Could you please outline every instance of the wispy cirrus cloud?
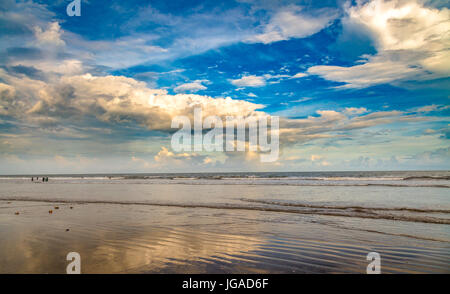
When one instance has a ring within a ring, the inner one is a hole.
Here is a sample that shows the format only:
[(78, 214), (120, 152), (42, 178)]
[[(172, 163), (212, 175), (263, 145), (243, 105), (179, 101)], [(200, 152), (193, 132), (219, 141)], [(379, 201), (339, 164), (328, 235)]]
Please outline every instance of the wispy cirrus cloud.
[(321, 9), (311, 13), (305, 12), (301, 6), (291, 5), (282, 8), (273, 15), (268, 23), (262, 26), (262, 32), (252, 36), (245, 40), (246, 42), (267, 44), (279, 41), (283, 41), (293, 38), (305, 38), (318, 32), (328, 26), (337, 16), (337, 11), (330, 9)]
[(260, 76), (254, 75), (244, 75), (240, 78), (236, 79), (230, 79), (230, 83), (238, 87), (261, 87), (266, 86), (267, 83), (271, 84), (280, 82), (285, 79), (295, 79), (302, 78), (308, 75), (304, 73), (298, 73), (292, 76), (285, 74), (265, 74)]

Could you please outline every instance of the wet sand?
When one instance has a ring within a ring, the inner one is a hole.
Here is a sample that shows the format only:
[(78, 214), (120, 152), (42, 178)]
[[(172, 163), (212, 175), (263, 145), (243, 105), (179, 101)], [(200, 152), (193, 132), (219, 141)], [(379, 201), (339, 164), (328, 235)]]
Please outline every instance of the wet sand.
[[(353, 188), (343, 187), (313, 187), (189, 185), (157, 184), (146, 185), (129, 182), (119, 185), (111, 183), (81, 185), (77, 183), (22, 184), (2, 183), (0, 206), (0, 273), (66, 273), (66, 254), (73, 251), (80, 253), (82, 273), (366, 273), (366, 255), (373, 250), (381, 255), (382, 273), (450, 273), (450, 233), (448, 224), (424, 222), (416, 216), (448, 220), (448, 202), (443, 201), (447, 192), (439, 188), (428, 190), (428, 202), (409, 201), (409, 211), (393, 211), (400, 217), (413, 217), (412, 221), (407, 219), (365, 218), (365, 214), (392, 214), (391, 207), (402, 207), (402, 194), (412, 199), (419, 188), (396, 188), (403, 190), (392, 191), (390, 187)], [(390, 194), (398, 196), (385, 212), (373, 211), (367, 207), (378, 208)], [(349, 215), (315, 214), (324, 210), (343, 210)], [(367, 208), (361, 216), (359, 210), (343, 209), (350, 204)], [(283, 211), (285, 204), (289, 202), (288, 209), (301, 209), (297, 212)], [(368, 200), (353, 200), (364, 192)], [(299, 203), (313, 207), (297, 207)], [(384, 195), (378, 201), (374, 195)], [(279, 203), (263, 203), (275, 200)], [(279, 207), (278, 211), (267, 207)], [(418, 208), (427, 212), (415, 212)]]

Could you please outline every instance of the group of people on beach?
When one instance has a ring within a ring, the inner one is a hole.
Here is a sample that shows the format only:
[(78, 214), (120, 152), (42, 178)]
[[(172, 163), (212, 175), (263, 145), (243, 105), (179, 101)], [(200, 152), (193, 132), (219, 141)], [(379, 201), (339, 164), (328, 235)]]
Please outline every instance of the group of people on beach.
[[(42, 177), (42, 182), (48, 182), (48, 177)], [(36, 181), (39, 181), (39, 177), (36, 177)], [(34, 181), (34, 177), (33, 178), (32, 176), (31, 181)]]

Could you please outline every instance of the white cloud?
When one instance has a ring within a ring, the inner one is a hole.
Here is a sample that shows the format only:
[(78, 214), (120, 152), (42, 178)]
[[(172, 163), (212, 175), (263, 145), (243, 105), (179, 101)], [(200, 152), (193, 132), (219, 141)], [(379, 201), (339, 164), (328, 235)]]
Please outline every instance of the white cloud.
[(329, 80), (345, 83), (344, 87), (360, 88), (378, 84), (409, 80), (424, 80), (450, 76), (450, 10), (446, 8), (438, 9), (426, 7), (417, 0), (399, 1), (374, 0), (369, 2), (349, 8), (346, 24), (356, 26), (365, 26), (372, 34), (375, 40), (378, 53), (373, 56), (365, 56), (361, 64), (348, 67), (320, 65), (309, 68), (308, 73), (319, 75)]
[(271, 18), (270, 22), (263, 27), (262, 32), (247, 39), (248, 42), (257, 43), (262, 43), (266, 44), (279, 41), (287, 40), (293, 38), (305, 38), (318, 32), (329, 25), (336, 15), (332, 10), (319, 10), (315, 15), (311, 15), (303, 11), (301, 7), (293, 5), (281, 9)]
[(418, 77), (422, 72), (422, 70), (416, 67), (412, 67), (405, 62), (393, 61), (385, 55), (370, 56), (367, 61), (363, 64), (348, 67), (323, 65), (310, 67), (307, 72), (311, 74), (319, 75), (328, 80), (344, 83), (346, 83), (340, 87), (347, 88), (361, 88), (373, 85), (392, 82), (392, 81), (409, 79), (414, 77)]
[(67, 33), (71, 41), (71, 50), (72, 50), (82, 56), (88, 61), (92, 61), (99, 65), (115, 68), (128, 67), (148, 61), (162, 60), (171, 56), (169, 50), (152, 44), (158, 37), (151, 34), (134, 34), (120, 38), (111, 41), (107, 40), (84, 40), (81, 36), (71, 33)]
[(182, 115), (192, 116), (194, 107), (202, 106), (204, 116), (215, 115), (222, 117), (229, 115), (241, 116), (258, 115), (258, 110), (265, 106), (241, 100), (234, 100), (230, 98), (214, 98), (206, 96), (191, 94), (181, 94), (171, 95), (165, 90), (148, 88), (146, 83), (122, 76), (94, 76), (90, 74), (65, 76), (54, 80), (48, 84), (41, 81), (14, 78), (0, 71), (0, 77), (6, 80), (9, 84), (2, 84), (1, 94), (7, 98), (12, 95), (18, 99), (14, 103), (18, 109), (13, 111), (12, 107), (8, 110), (10, 115), (33, 117), (49, 117), (68, 120), (82, 116), (94, 117), (103, 122), (116, 123), (127, 123), (134, 122), (150, 129), (169, 130), (173, 116)]
[(243, 77), (239, 79), (231, 80), (231, 83), (236, 86), (241, 87), (261, 87), (266, 85), (266, 81), (265, 77), (261, 76), (251, 75), (246, 75), (248, 76), (243, 76)]
[(166, 147), (162, 146), (160, 151), (154, 156), (154, 160), (157, 162), (162, 162), (167, 163), (167, 161), (173, 161), (182, 160), (182, 161), (186, 160), (190, 160), (200, 158), (201, 163), (205, 157), (200, 155), (196, 153), (175, 153), (167, 149)]
[(304, 119), (284, 119), (280, 120), (280, 142), (287, 144), (293, 144), (304, 143), (312, 140), (321, 139), (331, 139), (335, 138), (346, 137), (345, 132), (368, 128), (385, 124), (390, 124), (396, 122), (417, 122), (427, 120), (427, 118), (418, 116), (412, 113), (397, 111), (382, 111), (366, 113), (364, 108), (348, 108), (342, 112), (331, 110), (322, 110), (316, 111), (318, 116), (310, 116)]
[(210, 81), (206, 80), (195, 80), (197, 81), (182, 84), (174, 88), (174, 90), (176, 93), (185, 92), (196, 92), (198, 91), (207, 89), (208, 88), (201, 83), (207, 83)]
[(62, 33), (63, 33), (58, 22), (53, 22), (48, 24), (48, 26), (47, 30), (43, 30), (41, 27), (37, 26), (34, 27), (34, 33), (36, 38), (39, 45), (48, 46), (48, 45), (61, 46), (65, 45), (65, 43), (61, 38)]
[[(178, 57), (243, 40), (248, 36), (247, 31), (237, 36), (234, 30), (211, 30), (207, 36), (200, 30), (175, 42), (173, 46), (167, 49), (152, 45), (157, 36), (135, 34), (112, 41), (89, 41), (61, 29), (58, 23), (51, 21), (52, 17), (41, 17), (33, 11), (22, 9), (23, 15), (18, 11), (10, 14), (33, 30), (24, 40), (20, 35), (14, 43), (8, 42), (9, 36), (1, 36), (0, 47), (27, 46), (38, 46), (44, 56), (36, 60), (12, 60), (11, 65), (22, 65), (42, 71), (43, 80), (38, 80), (26, 75), (9, 75), (6, 67), (0, 68), (0, 114), (4, 121), (15, 126), (20, 135), (15, 136), (13, 127), (0, 134), (0, 152), (4, 152), (1, 157), (20, 159), (24, 164), (18, 172), (34, 170), (41, 172), (44, 165), (51, 171), (58, 171), (58, 166), (68, 166), (67, 171), (72, 171), (79, 167), (80, 157), (66, 156), (80, 150), (85, 154), (120, 152), (120, 159), (128, 151), (127, 161), (144, 167), (153, 167), (153, 160), (167, 167), (167, 159), (181, 162), (185, 160), (201, 164), (212, 164), (216, 157), (196, 154), (178, 154), (165, 149), (159, 150), (166, 137), (149, 140), (147, 136), (141, 141), (122, 135), (130, 129), (142, 131), (142, 127), (152, 130), (161, 130), (166, 135), (172, 118), (177, 115), (191, 116), (193, 107), (202, 106), (204, 115), (239, 115), (248, 116), (259, 115), (264, 106), (241, 100), (190, 94), (171, 95), (161, 89), (154, 89), (142, 82), (122, 76), (103, 76), (88, 66), (105, 65), (113, 67), (128, 66), (144, 61)], [(334, 78), (360, 86), (373, 82), (377, 83), (422, 74), (420, 65), (435, 74), (448, 71), (446, 60), (442, 60), (443, 48), (447, 48), (448, 36), (438, 29), (442, 26), (446, 28), (447, 21), (437, 17), (442, 12), (448, 21), (448, 10), (426, 9), (433, 12), (418, 22), (412, 14), (414, 24), (423, 25), (427, 20), (430, 26), (425, 30), (419, 26), (418, 35), (413, 31), (395, 33), (394, 29), (388, 27), (391, 38), (377, 40), (379, 52), (376, 56), (366, 57), (361, 65), (370, 64), (362, 68), (354, 67), (352, 73), (343, 71)], [(412, 114), (399, 111), (367, 113), (361, 108), (348, 108), (343, 111), (324, 110), (305, 119), (281, 119), (282, 143), (301, 144), (312, 140), (331, 139), (346, 136), (345, 132), (395, 122), (421, 120), (420, 113)], [(300, 37), (321, 28), (303, 27), (299, 24), (309, 17), (302, 10), (282, 11), (287, 19), (273, 17), (260, 36), (261, 40), (254, 42), (265, 42)], [(292, 76), (284, 74), (266, 74), (241, 77), (230, 82), (243, 87), (275, 83), (285, 79), (306, 77), (308, 73), (298, 73)], [(110, 164), (117, 165), (117, 172), (123, 171), (124, 166), (118, 157), (100, 162), (93, 161), (89, 156), (89, 171), (99, 171)], [(34, 161), (34, 168), (30, 169), (30, 160), (15, 157), (14, 153), (22, 155), (39, 154), (52, 154), (51, 160), (45, 163)], [(184, 91), (195, 91), (207, 84), (203, 79), (178, 86)], [(244, 164), (241, 155), (227, 154), (239, 169)], [(244, 159), (259, 161), (259, 155), (247, 152)], [(5, 170), (16, 165), (4, 159), (0, 165)], [(368, 19), (362, 12), (355, 16), (355, 22)], [(433, 105), (415, 111), (421, 112), (432, 111), (437, 108)], [(131, 156), (131, 150), (140, 149), (141, 154)], [(328, 164), (324, 157), (315, 161), (324, 165)], [(230, 27), (235, 28), (235, 20), (230, 18)], [(408, 39), (411, 34), (416, 41), (412, 44)], [(70, 40), (71, 46), (64, 46), (64, 40)], [(379, 74), (378, 79), (364, 73)], [(103, 141), (103, 136), (109, 136), (111, 141)], [(93, 140), (63, 140), (69, 138)], [(41, 6), (30, 1), (27, 5)], [(180, 27), (187, 23), (181, 18)], [(410, 20), (403, 18), (399, 25)], [(150, 143), (158, 147), (150, 150)], [(217, 17), (213, 16), (211, 22), (216, 21)], [(120, 142), (121, 146), (110, 144)], [(310, 99), (305, 97), (297, 102)], [(392, 38), (400, 38), (395, 43)], [(165, 74), (182, 71), (176, 70)], [(418, 64), (410, 62), (415, 59)]]
[(300, 73), (298, 73), (291, 77), (293, 79), (302, 78), (307, 76), (307, 74), (299, 72)]
[(81, 61), (76, 59), (72, 59), (56, 60), (52, 58), (44, 59), (34, 61), (36, 60), (26, 61), (18, 61), (11, 63), (12, 65), (27, 66), (40, 70), (44, 72), (48, 75), (52, 74), (75, 75), (84, 73), (89, 68), (85, 68), (85, 67)]
[[(97, 133), (79, 128), (78, 124), (88, 118), (92, 127), (94, 118), (114, 130), (120, 130), (120, 126), (138, 126), (153, 130), (168, 131), (173, 117), (180, 115), (185, 115), (192, 119), (193, 107), (202, 106), (204, 116), (217, 115), (223, 119), (227, 116), (254, 116), (265, 115), (260, 111), (264, 106), (242, 100), (236, 100), (229, 98), (217, 98), (193, 94), (183, 94), (169, 95), (166, 90), (149, 88), (146, 83), (122, 76), (95, 76), (91, 74), (77, 75), (70, 75), (54, 78), (48, 83), (27, 78), (10, 76), (0, 69), (0, 78), (6, 82), (0, 85), (1, 100), (8, 110), (6, 115), (13, 117), (22, 123), (26, 123), (40, 129), (39, 134), (43, 136), (83, 138)], [(407, 113), (397, 111), (366, 113), (367, 109), (350, 107), (341, 112), (330, 110), (317, 110), (317, 115), (302, 119), (280, 119), (280, 141), (282, 145), (301, 144), (312, 140), (337, 138), (344, 135), (335, 132), (344, 132), (399, 121), (415, 121), (421, 118), (411, 116)], [(169, 150), (162, 150), (153, 160), (162, 162), (168, 159), (179, 161), (186, 160), (200, 164), (211, 162), (200, 156), (188, 158), (180, 154), (171, 154)], [(16, 139), (8, 138), (8, 142), (18, 147)], [(263, 75), (264, 78), (280, 78), (280, 75)], [(144, 165), (140, 160), (135, 156), (134, 162)], [(14, 101), (13, 108), (8, 101)], [(64, 128), (68, 124), (73, 127)]]
[(344, 113), (345, 113), (349, 115), (357, 115), (362, 114), (367, 112), (369, 111), (365, 108), (363, 107), (355, 108), (357, 107), (346, 107)]
[(324, 159), (323, 158), (323, 156), (317, 155), (311, 155), (311, 161), (316, 161)]
[(265, 74), (260, 76), (254, 75), (245, 75), (238, 79), (230, 80), (232, 84), (238, 87), (260, 87), (264, 86), (268, 83), (271, 84), (278, 83), (285, 79), (292, 79), (301, 78), (307, 75), (303, 73), (298, 73), (292, 76), (284, 74), (278, 74), (274, 75), (270, 74)]
[(309, 101), (313, 99), (314, 98), (308, 97), (302, 97), (300, 98), (289, 102), (294, 103), (299, 103)]
[(416, 112), (420, 114), (428, 113), (433, 112), (439, 112), (444, 111), (450, 109), (450, 105), (442, 105), (430, 104), (432, 105), (427, 105), (410, 109), (411, 112)]
[(11, 109), (13, 106), (16, 95), (16, 91), (15, 88), (9, 85), (2, 83), (0, 83), (0, 115), (6, 115), (11, 112)]

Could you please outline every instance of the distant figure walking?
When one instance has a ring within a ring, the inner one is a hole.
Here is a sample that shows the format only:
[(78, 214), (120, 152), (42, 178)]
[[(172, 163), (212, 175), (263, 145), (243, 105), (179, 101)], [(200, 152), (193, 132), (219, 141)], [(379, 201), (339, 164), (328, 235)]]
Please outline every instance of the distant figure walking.
[[(42, 182), (48, 182), (49, 178), (47, 177), (42, 177)], [(32, 176), (31, 181), (35, 181), (34, 176), (33, 178)], [(39, 177), (36, 177), (36, 181), (39, 181)]]

